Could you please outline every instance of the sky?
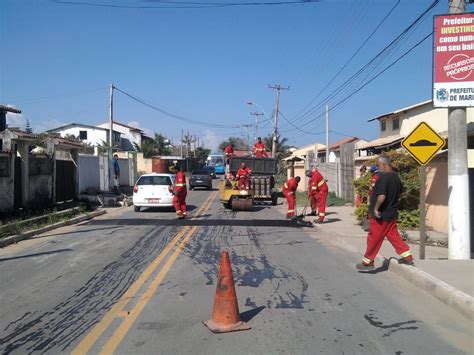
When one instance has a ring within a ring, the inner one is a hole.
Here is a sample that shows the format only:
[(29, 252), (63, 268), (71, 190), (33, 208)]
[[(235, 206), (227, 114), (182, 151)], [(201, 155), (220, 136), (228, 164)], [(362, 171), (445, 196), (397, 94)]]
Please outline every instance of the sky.
[[(378, 137), (379, 128), (376, 122), (367, 122), (370, 118), (431, 98), (432, 62), (432, 41), (430, 37), (373, 81), (363, 86), (370, 77), (382, 70), (432, 31), (433, 15), (448, 13), (448, 0), (442, 0), (375, 69), (363, 74), (365, 79), (348, 86), (337, 96), (334, 91), (368, 62), (417, 18), (434, 0), (329, 0), (302, 4), (197, 8), (171, 8), (154, 0), (0, 0), (0, 41), (3, 45), (0, 60), (0, 104), (14, 105), (22, 110), (22, 115), (8, 114), (8, 125), (23, 127), (28, 119), (35, 132), (39, 132), (73, 122), (94, 125), (108, 121), (109, 84), (113, 83), (120, 91), (114, 90), (114, 120), (144, 129), (149, 134), (158, 132), (178, 144), (182, 130), (198, 136), (205, 147), (215, 150), (218, 144), (230, 136), (246, 137), (245, 125), (256, 124), (251, 112), (263, 112), (257, 135), (264, 137), (272, 132), (273, 124), (272, 116), (277, 92), (269, 87), (278, 84), (291, 90), (281, 90), (278, 131), (291, 144), (299, 147), (325, 140), (324, 104), (330, 105), (331, 144), (352, 135), (369, 141)], [(334, 77), (391, 10), (391, 14), (338, 76)], [(127, 97), (122, 91), (173, 115), (168, 116)], [(191, 123), (175, 116), (206, 123), (204, 125)], [(302, 109), (315, 107), (308, 115), (301, 115)], [(253, 141), (254, 127), (249, 127), (249, 138)], [(351, 97), (332, 109), (339, 101)], [(233, 0), (237, 5), (247, 1)]]

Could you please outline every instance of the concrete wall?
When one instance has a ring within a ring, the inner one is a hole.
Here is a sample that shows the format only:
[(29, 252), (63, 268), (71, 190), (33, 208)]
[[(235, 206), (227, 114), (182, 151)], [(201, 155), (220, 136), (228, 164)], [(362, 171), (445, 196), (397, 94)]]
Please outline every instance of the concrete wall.
[(80, 131), (87, 131), (87, 139), (82, 141), (89, 144), (94, 146), (98, 146), (103, 144), (103, 142), (108, 142), (108, 131), (101, 129), (95, 129), (83, 127), (70, 127), (60, 130), (56, 130), (55, 132), (60, 134), (63, 137), (69, 134), (74, 136), (79, 137)]
[(152, 159), (148, 159), (143, 157), (143, 153), (137, 153), (137, 171), (140, 172), (147, 173), (151, 173), (152, 171), (152, 165), (153, 160)]
[(0, 176), (0, 214), (8, 213), (13, 210), (14, 202), (14, 158), (13, 154), (9, 153), (0, 153), (0, 155), (2, 158), (2, 164), (6, 165), (1, 167), (3, 171), (9, 170), (9, 176)]
[[(122, 138), (127, 138), (130, 142), (135, 143), (139, 146), (141, 146), (142, 142), (142, 136), (140, 132), (131, 129), (120, 125), (115, 123), (114, 122), (113, 129), (113, 130), (121, 133), (122, 134)], [(108, 128), (106, 129), (110, 128), (108, 123), (104, 123), (97, 126), (97, 127)]]
[(79, 181), (78, 180), (79, 188), (79, 193), (83, 193), (88, 187), (93, 188), (99, 191), (100, 189), (100, 175), (99, 156), (95, 156), (89, 155), (79, 154), (79, 161), (78, 165)]
[(448, 174), (447, 155), (435, 158), (427, 167), (427, 193), (426, 197), (427, 209), (426, 222), (427, 226), (437, 231), (444, 233), (448, 233)]

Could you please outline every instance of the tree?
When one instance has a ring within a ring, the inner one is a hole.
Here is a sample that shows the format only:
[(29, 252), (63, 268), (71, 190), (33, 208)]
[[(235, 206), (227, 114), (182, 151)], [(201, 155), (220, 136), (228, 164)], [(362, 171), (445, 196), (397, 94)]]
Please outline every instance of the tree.
[[(281, 138), (280, 134), (279, 133), (276, 137), (276, 152), (275, 156), (278, 161), (290, 155), (289, 148), (287, 144), (288, 140), (287, 138)], [(267, 135), (263, 140), (267, 148), (267, 149), (271, 151), (272, 147), (272, 141), (273, 136), (271, 135)]]
[(155, 133), (154, 142), (154, 147), (157, 155), (168, 155), (170, 154), (169, 141), (166, 137), (161, 134), (157, 133)]
[(231, 144), (234, 144), (234, 148), (238, 150), (247, 150), (247, 145), (245, 141), (242, 138), (238, 137), (229, 137), (228, 139), (224, 141), (219, 144), (219, 150), (222, 151), (226, 148), (225, 147)]
[(25, 129), (26, 133), (32, 134), (33, 132), (32, 128), (30, 124), (30, 121), (28, 120), (26, 121), (26, 125)]
[(195, 157), (198, 161), (199, 162), (204, 164), (206, 162), (207, 158), (211, 152), (211, 151), (212, 150), (201, 147), (199, 147), (194, 150)]
[(154, 144), (154, 140), (148, 139), (146, 140), (142, 140), (142, 142), (141, 146), (139, 146), (137, 145), (136, 147), (139, 151), (143, 153), (143, 157), (146, 158), (150, 158), (156, 155), (156, 150)]

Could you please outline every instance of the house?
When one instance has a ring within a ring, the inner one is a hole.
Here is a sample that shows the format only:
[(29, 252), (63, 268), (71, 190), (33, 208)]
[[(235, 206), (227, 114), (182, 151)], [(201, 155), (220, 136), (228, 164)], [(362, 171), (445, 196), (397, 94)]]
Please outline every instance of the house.
[[(94, 147), (101, 146), (105, 144), (109, 145), (109, 129), (106, 127), (98, 127), (84, 124), (80, 123), (73, 123), (48, 130), (47, 133), (56, 133), (63, 137), (70, 136), (74, 136), (81, 140), (83, 143), (88, 144)], [(120, 146), (121, 138), (121, 132), (114, 130), (113, 133), (113, 146)]]
[[(355, 160), (355, 167), (356, 177), (358, 176), (361, 166), (385, 151), (401, 149), (401, 141), (422, 121), (427, 123), (444, 138), (448, 139), (448, 108), (434, 108), (432, 100), (428, 100), (413, 105), (389, 112), (368, 120), (368, 122), (378, 122), (380, 129), (379, 139), (357, 145), (358, 155)], [(439, 232), (448, 233), (448, 179), (447, 148), (438, 153), (436, 157), (427, 165), (427, 181), (426, 202), (428, 206), (426, 220), (427, 226)], [(469, 159), (468, 163), (470, 184), (470, 193), (471, 207), (474, 201), (474, 108), (469, 107), (466, 111), (467, 116), (468, 154)]]
[[(137, 147), (141, 147), (144, 139), (144, 131), (138, 128), (132, 127), (116, 121), (113, 121), (113, 130), (121, 133), (120, 150), (125, 151), (138, 151)], [(97, 125), (97, 127), (109, 129), (110, 125), (109, 122)]]
[[(362, 141), (359, 138), (355, 137), (349, 137), (332, 144), (329, 148), (329, 162), (332, 163), (339, 163), (340, 161), (340, 151), (342, 145), (350, 143)], [(326, 147), (323, 147), (318, 149), (317, 158), (318, 156), (318, 160), (321, 164), (326, 162)]]

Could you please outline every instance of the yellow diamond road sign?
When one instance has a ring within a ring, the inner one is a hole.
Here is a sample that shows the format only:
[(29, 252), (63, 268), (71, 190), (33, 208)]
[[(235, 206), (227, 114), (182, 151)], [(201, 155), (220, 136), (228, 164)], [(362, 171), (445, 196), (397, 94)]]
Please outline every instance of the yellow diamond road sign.
[(425, 122), (421, 122), (402, 142), (402, 146), (406, 149), (419, 164), (424, 165), (428, 164), (433, 159), (437, 152), (443, 148), (446, 144), (445, 140)]

